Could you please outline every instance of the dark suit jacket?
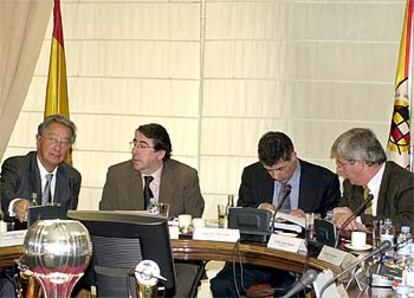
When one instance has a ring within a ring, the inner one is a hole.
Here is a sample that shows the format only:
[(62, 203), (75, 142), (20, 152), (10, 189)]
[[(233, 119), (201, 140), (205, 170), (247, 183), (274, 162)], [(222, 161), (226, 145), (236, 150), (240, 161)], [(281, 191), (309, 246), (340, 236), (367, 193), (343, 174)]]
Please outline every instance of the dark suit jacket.
[[(398, 228), (403, 225), (407, 225), (413, 228), (414, 214), (414, 174), (403, 168), (391, 161), (387, 161), (386, 164), (380, 187), (378, 198), (376, 214), (378, 219), (391, 218), (394, 226)], [(351, 184), (347, 178), (344, 182), (344, 195), (340, 202), (340, 206), (344, 206), (348, 207), (354, 211), (361, 205), (363, 204), (363, 187)], [(375, 218), (372, 216), (362, 214), (361, 218), (363, 223), (368, 226), (372, 226), (372, 222)]]
[[(326, 212), (334, 208), (339, 201), (340, 197), (339, 180), (337, 175), (325, 168), (309, 163), (305, 161), (299, 160), (301, 167), (300, 183), (298, 208), (306, 212), (322, 213), (320, 215), (325, 216)], [(274, 188), (274, 181), (263, 167), (259, 161), (243, 169), (242, 180), (239, 192), (239, 196), (238, 205), (244, 207), (252, 207), (256, 208), (262, 203), (266, 202), (272, 204)]]
[[(37, 204), (41, 206), (41, 200), (42, 194), (40, 173), (37, 163), (37, 152), (33, 151), (24, 156), (17, 156), (9, 158), (3, 162), (0, 180), (0, 195), (3, 212), (7, 213), (8, 206), (11, 201), (16, 198), (24, 198), (31, 201), (33, 192), (37, 194)], [(81, 180), (81, 176), (78, 171), (68, 164), (62, 163), (58, 168), (56, 176), (56, 185), (54, 197), (54, 202), (58, 203), (62, 206), (68, 209), (76, 209), (78, 202), (78, 195), (80, 190)]]
[[(172, 159), (165, 161), (162, 170), (159, 197), (160, 202), (167, 203), (170, 205), (169, 216), (177, 216), (180, 214), (190, 214), (194, 217), (200, 217), (204, 209), (204, 201), (201, 195), (197, 171), (190, 167)], [(111, 166), (108, 170), (106, 181), (104, 186), (102, 198), (99, 204), (99, 210), (144, 210), (143, 186), (141, 173), (133, 168), (131, 160)]]

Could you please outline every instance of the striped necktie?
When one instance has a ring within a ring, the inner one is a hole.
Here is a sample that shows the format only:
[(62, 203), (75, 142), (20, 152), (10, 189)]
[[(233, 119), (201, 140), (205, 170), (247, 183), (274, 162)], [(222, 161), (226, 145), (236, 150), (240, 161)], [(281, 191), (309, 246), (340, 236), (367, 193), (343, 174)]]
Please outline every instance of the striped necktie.
[(52, 198), (51, 191), (51, 183), (53, 176), (53, 174), (46, 174), (45, 177), (46, 179), (46, 183), (44, 189), (42, 193), (42, 205), (47, 205), (51, 202)]

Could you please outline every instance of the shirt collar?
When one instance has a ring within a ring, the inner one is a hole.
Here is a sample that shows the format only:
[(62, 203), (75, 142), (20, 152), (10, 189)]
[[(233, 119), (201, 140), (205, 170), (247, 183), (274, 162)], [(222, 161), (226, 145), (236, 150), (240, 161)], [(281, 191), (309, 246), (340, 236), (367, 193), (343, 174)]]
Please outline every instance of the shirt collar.
[(379, 190), (381, 183), (382, 178), (385, 170), (385, 163), (383, 163), (380, 168), (378, 172), (374, 175), (368, 183), (367, 185), (371, 193), (377, 193)]
[(55, 168), (51, 173), (46, 170), (46, 169), (41, 162), (38, 156), (36, 156), (37, 162), (37, 163), (39, 170), (41, 178), (42, 179), (48, 174), (53, 174), (53, 177), (55, 177), (57, 172), (58, 167)]
[(154, 179), (154, 181), (160, 181), (161, 177), (162, 170), (163, 168), (163, 163), (156, 171), (150, 174), (146, 175), (142, 175), (143, 177), (148, 176), (152, 176)]

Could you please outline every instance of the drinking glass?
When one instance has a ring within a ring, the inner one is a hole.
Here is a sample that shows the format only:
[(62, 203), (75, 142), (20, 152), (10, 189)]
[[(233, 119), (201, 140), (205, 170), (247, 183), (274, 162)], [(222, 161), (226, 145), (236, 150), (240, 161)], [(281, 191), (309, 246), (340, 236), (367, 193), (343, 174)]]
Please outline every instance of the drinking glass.
[(320, 219), (321, 217), (319, 213), (306, 213), (305, 216), (305, 239), (308, 240), (315, 240), (316, 236), (316, 233), (314, 224), (314, 220), (316, 219)]
[(218, 218), (219, 228), (226, 228), (227, 224), (227, 209), (225, 204), (219, 204), (217, 205), (218, 209)]

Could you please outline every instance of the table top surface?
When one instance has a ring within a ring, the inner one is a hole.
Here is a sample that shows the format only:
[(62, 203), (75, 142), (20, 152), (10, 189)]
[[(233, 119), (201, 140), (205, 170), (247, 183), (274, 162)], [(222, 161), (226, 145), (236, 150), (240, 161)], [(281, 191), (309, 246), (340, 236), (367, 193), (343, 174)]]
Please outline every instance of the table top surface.
[[(255, 243), (244, 243), (236, 245), (234, 243), (215, 241), (209, 241), (184, 239), (178, 240), (171, 240), (171, 248), (174, 259), (179, 260), (213, 260), (231, 262), (234, 260), (250, 264), (264, 266), (271, 268), (295, 272), (303, 272), (305, 266), (311, 268), (318, 270), (329, 269), (336, 273), (342, 271), (339, 267), (324, 261), (294, 253), (278, 250), (266, 247), (265, 244)], [(9, 266), (13, 265), (14, 261), (19, 258), (23, 253), (23, 245), (0, 247), (0, 267)]]

